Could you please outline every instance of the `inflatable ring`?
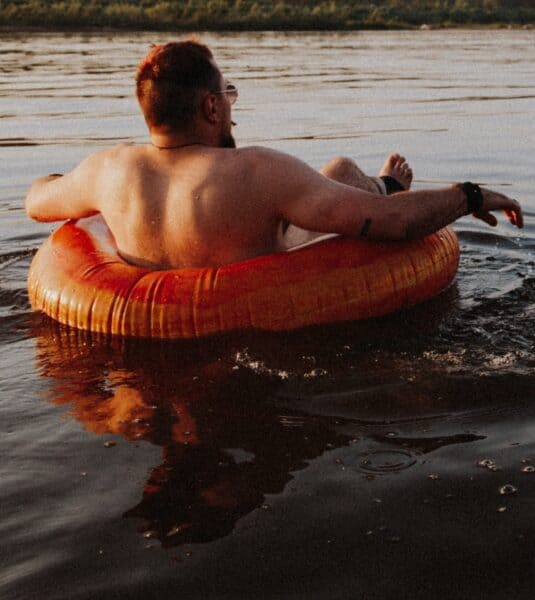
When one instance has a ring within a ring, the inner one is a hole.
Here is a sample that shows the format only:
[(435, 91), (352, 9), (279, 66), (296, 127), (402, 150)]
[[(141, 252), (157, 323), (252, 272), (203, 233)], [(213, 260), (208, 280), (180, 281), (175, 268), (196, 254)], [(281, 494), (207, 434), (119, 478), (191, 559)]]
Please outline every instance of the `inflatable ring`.
[(436, 295), (449, 285), (455, 275), (459, 260), (459, 245), (454, 232), (448, 227), (421, 240), (406, 242), (375, 243), (336, 237), (291, 251), (262, 256), (220, 267), (155, 270), (133, 266), (119, 256), (113, 236), (99, 215), (90, 218), (67, 222), (52, 234), (35, 255), (29, 273), (28, 287), (31, 305), (59, 322), (78, 328), (104, 333), (155, 338), (193, 338), (240, 329), (287, 330), (329, 322), (377, 317), (416, 304)]

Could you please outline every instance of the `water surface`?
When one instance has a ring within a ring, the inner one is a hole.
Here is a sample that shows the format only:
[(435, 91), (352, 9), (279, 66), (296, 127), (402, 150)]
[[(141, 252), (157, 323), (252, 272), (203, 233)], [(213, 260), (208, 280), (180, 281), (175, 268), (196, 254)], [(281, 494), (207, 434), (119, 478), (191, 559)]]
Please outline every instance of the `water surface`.
[(366, 171), (375, 172), (390, 151), (404, 152), (415, 170), (417, 189), (471, 178), (519, 198), (526, 210), (526, 228), (520, 233), (502, 221), (494, 230), (468, 217), (455, 223), (463, 254), (455, 284), (440, 297), (410, 311), (372, 322), (338, 325), (285, 334), (233, 334), (198, 342), (156, 343), (103, 338), (63, 328), (30, 311), (24, 282), (32, 254), (54, 226), (29, 222), (22, 208), (24, 194), (33, 177), (68, 170), (88, 153), (124, 141), (144, 142), (147, 135), (133, 97), (133, 71), (150, 42), (173, 39), (172, 34), (3, 34), (0, 38), (0, 367), (2, 554), (0, 581), (1, 598), (402, 598), (532, 598), (535, 468), (534, 348), (535, 334), (535, 202), (532, 191), (535, 126), (535, 33), (530, 31), (439, 31), (435, 32), (206, 34), (223, 71), (241, 90), (235, 113), (238, 144), (262, 144), (290, 152), (316, 167), (341, 154), (353, 156)]

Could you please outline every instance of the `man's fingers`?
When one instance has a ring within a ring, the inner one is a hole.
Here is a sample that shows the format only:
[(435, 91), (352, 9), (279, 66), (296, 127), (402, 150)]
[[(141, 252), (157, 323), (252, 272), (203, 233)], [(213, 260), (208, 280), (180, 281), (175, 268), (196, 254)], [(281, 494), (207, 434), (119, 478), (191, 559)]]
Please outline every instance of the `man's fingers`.
[(515, 212), (516, 225), (520, 228), (523, 228), (524, 223), (523, 218), (523, 213), (520, 204), (515, 201), (517, 205)]
[(494, 226), (497, 222), (495, 216), (492, 221), (488, 219), (489, 211), (500, 210), (501, 208), (511, 223), (519, 228), (523, 228), (523, 218), (522, 209), (520, 205), (517, 201), (506, 196), (500, 193), (484, 190), (489, 194), (485, 196), (484, 210), (477, 214), (477, 216), (489, 224)]
[(518, 224), (517, 223), (516, 214), (511, 210), (506, 210), (504, 211), (510, 222), (514, 225)]
[(493, 227), (497, 225), (498, 222), (496, 218), (492, 213), (488, 212), (480, 211), (481, 212), (477, 212), (473, 215), (482, 220), (488, 224)]
[(510, 200), (510, 206), (505, 209), (504, 211), (508, 218), (510, 222), (520, 228), (524, 227), (523, 226), (523, 215), (521, 207), (519, 203), (515, 200)]

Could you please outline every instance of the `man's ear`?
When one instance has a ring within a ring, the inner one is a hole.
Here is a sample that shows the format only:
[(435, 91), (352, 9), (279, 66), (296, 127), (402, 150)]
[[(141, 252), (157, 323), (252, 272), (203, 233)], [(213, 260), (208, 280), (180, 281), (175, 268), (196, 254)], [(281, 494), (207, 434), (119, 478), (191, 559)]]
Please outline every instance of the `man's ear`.
[(219, 105), (217, 97), (215, 94), (207, 94), (204, 98), (201, 107), (202, 112), (205, 119), (212, 124), (216, 123), (220, 120), (219, 113)]

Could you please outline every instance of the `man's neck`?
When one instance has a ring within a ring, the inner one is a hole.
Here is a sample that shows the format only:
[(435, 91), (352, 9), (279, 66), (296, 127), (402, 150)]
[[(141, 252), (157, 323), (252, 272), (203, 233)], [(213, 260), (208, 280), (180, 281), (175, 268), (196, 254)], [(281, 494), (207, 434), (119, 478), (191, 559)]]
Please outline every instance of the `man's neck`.
[(197, 145), (206, 146), (215, 146), (211, 141), (204, 136), (197, 134), (167, 133), (151, 132), (150, 135), (151, 144), (158, 149), (175, 149)]
[(207, 145), (201, 142), (194, 142), (182, 144), (174, 145), (167, 145), (163, 146), (157, 145), (153, 142), (151, 140), (151, 145), (156, 148), (160, 150), (170, 150), (177, 149), (194, 146), (205, 146)]

